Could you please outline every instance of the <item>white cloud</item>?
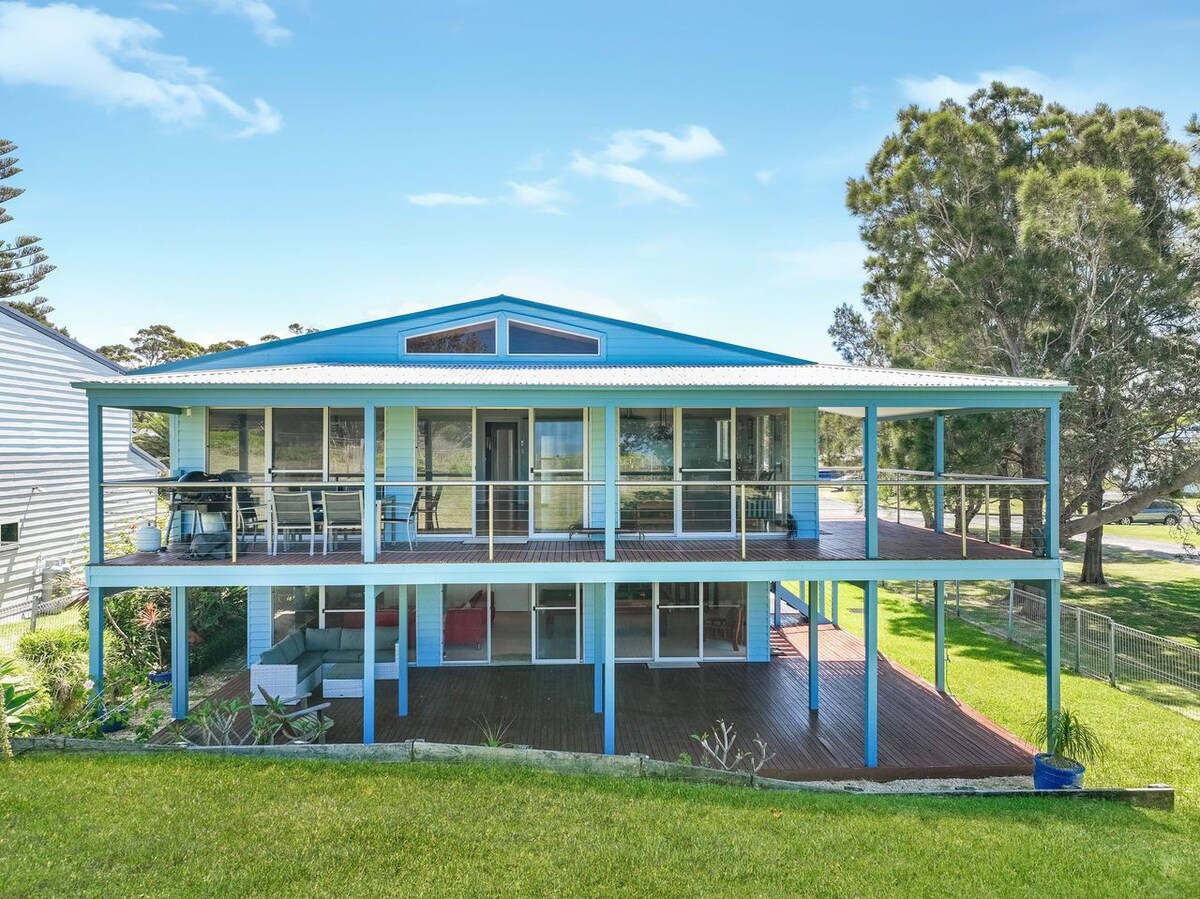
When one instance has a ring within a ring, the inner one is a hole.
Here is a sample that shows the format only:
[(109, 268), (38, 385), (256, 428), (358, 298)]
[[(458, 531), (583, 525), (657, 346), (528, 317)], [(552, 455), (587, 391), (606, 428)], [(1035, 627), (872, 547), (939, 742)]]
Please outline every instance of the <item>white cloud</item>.
[(259, 98), (248, 109), (214, 86), (211, 73), (182, 57), (163, 54), (149, 48), (163, 36), (160, 31), (140, 19), (116, 17), (67, 3), (34, 8), (23, 2), (1, 2), (0, 7), (0, 81), (13, 85), (30, 84), (63, 89), (103, 106), (143, 108), (163, 122), (175, 125), (195, 125), (204, 120), (213, 109), (222, 111), (243, 126), (237, 137), (274, 133), (282, 127), (282, 116)]
[(570, 166), (573, 172), (588, 177), (598, 177), (631, 189), (630, 197), (632, 201), (647, 201), (651, 202), (662, 199), (680, 205), (690, 205), (690, 198), (683, 192), (655, 178), (645, 171), (629, 165), (598, 161), (594, 158), (576, 154)]
[(864, 110), (870, 108), (873, 91), (869, 87), (860, 85), (851, 88), (851, 106), (856, 109)]
[(827, 242), (779, 254), (775, 257), (786, 265), (791, 274), (808, 282), (836, 282), (863, 278), (863, 264), (866, 254), (865, 246), (860, 241), (847, 240)]
[(207, 0), (208, 4), (217, 12), (234, 15), (249, 21), (258, 37), (269, 45), (277, 45), (287, 40), (292, 36), (292, 32), (278, 22), (277, 14), (271, 6), (262, 0)]
[(567, 193), (558, 186), (557, 178), (537, 183), (525, 183), (509, 181), (508, 186), (511, 192), (510, 202), (516, 205), (551, 214), (564, 215), (561, 205), (568, 197)]
[(414, 205), (427, 207), (448, 206), (481, 206), (490, 204), (489, 198), (476, 196), (441, 192), (432, 192), (424, 194), (407, 196), (408, 202)]
[(696, 161), (725, 154), (725, 149), (709, 129), (701, 126), (692, 125), (686, 128), (679, 137), (668, 132), (646, 129), (617, 131), (612, 135), (603, 153), (603, 157), (614, 163), (629, 163), (641, 159), (654, 150), (662, 161), (671, 163)]
[(768, 185), (772, 183), (777, 174), (776, 170), (771, 169), (755, 171), (754, 176), (759, 183), (763, 185)]
[(1016, 66), (996, 70), (980, 71), (972, 79), (958, 80), (946, 75), (938, 75), (930, 78), (910, 77), (901, 78), (898, 83), (906, 98), (921, 105), (932, 107), (948, 98), (963, 103), (978, 89), (985, 88), (995, 81), (1027, 88), (1040, 94), (1048, 101), (1058, 102), (1071, 106), (1087, 106), (1098, 101), (1110, 87), (1092, 80), (1085, 88), (1067, 79), (1053, 77), (1029, 68)]

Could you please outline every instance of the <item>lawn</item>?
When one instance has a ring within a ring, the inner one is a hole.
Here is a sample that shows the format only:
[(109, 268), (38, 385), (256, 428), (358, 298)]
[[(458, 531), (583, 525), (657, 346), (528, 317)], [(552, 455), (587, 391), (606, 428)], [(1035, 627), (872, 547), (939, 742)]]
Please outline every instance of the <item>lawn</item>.
[(1110, 546), (1105, 547), (1105, 576), (1109, 583), (1104, 588), (1078, 584), (1083, 547), (1081, 543), (1072, 543), (1064, 562), (1063, 601), (1112, 617), (1122, 624), (1200, 646), (1200, 565), (1154, 558), (1139, 553)]
[[(21, 636), (29, 631), (29, 623), (27, 619), (22, 619), (0, 625), (0, 658), (15, 654), (17, 644)], [(81, 617), (79, 607), (71, 607), (56, 613), (40, 616), (37, 621), (38, 630), (47, 630), (78, 625)]]
[[(1200, 723), (1100, 682), (1062, 672), (1062, 702), (1095, 728), (1108, 746), (1108, 757), (1087, 773), (1089, 786), (1135, 786), (1164, 782), (1177, 787), (1180, 812), (1197, 827), (1196, 836), (1200, 844)], [(1025, 652), (949, 615), (947, 621), (947, 687), (956, 697), (1012, 732), (1028, 737), (1030, 720), (1045, 704), (1045, 669), (1040, 656)], [(931, 606), (914, 603), (911, 597), (880, 590), (879, 650), (890, 658), (929, 681), (934, 679), (933, 616)], [(855, 634), (862, 635), (861, 592), (844, 583), (839, 593), (840, 624)]]
[(8, 896), (710, 896), (984, 896), (1034, 894), (1052, 885), (1055, 896), (1192, 895), (1200, 872), (1194, 817), (1105, 803), (894, 798), (765, 793), (729, 788), (635, 782), (499, 768), (151, 757), (41, 755), (20, 759), (0, 777), (0, 863)]

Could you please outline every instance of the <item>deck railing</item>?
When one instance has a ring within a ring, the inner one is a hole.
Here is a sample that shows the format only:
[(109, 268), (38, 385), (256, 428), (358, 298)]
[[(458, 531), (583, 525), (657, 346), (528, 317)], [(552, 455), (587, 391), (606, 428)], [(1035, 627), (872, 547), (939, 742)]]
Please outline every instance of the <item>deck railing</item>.
[[(377, 550), (412, 548), (423, 539), (453, 539), (487, 543), (489, 560), (495, 558), (496, 544), (533, 539), (588, 539), (604, 537), (610, 486), (616, 491), (615, 533), (622, 539), (735, 540), (737, 557), (747, 559), (749, 543), (762, 538), (820, 539), (814, 529), (818, 521), (863, 518), (870, 484), (860, 470), (842, 470), (834, 477), (783, 480), (671, 479), (653, 475), (624, 475), (608, 486), (603, 480), (571, 478), (503, 481), (448, 477), (375, 481), (373, 496), (365, 496), (365, 481), (105, 481), (103, 491), (134, 490), (156, 494), (161, 547), (192, 558), (238, 561), (240, 555), (286, 551), (295, 546), (310, 555), (361, 537), (351, 522), (333, 520), (324, 510), (324, 494), (358, 493), (366, 515), (374, 516)], [(878, 518), (929, 528), (937, 491), (945, 496), (945, 510), (957, 519), (962, 558), (969, 558), (972, 537), (993, 543), (992, 508), (1004, 496), (1016, 501), (1047, 484), (1039, 480), (882, 469), (874, 485)], [(313, 520), (292, 518), (282, 530), (273, 495), (305, 492), (312, 496)], [(106, 535), (105, 560), (135, 552), (137, 522)], [(1046, 549), (1035, 541), (1025, 547), (1038, 556)], [(983, 528), (970, 527), (982, 514)]]

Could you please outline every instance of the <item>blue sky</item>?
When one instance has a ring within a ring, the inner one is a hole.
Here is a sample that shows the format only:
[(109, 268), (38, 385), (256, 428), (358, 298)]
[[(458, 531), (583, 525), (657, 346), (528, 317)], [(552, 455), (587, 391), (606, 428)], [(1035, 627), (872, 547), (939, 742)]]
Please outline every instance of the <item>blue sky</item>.
[(326, 2), (322, 0), (184, 0), (74, 5), (0, 2), (0, 135), (19, 143), (25, 195), (8, 206), (15, 219), (0, 234), (39, 233), (59, 268), (41, 286), (63, 324), (90, 345), (124, 339), (139, 326), (164, 321), (195, 340), (254, 339), (296, 320), (322, 328), (503, 292), (821, 360), (836, 361), (826, 332), (835, 305), (858, 297), (862, 276), (856, 225), (844, 209), (844, 179), (860, 172), (904, 105), (960, 96), (992, 76), (1028, 85), (1070, 105), (1141, 104), (1164, 109), (1177, 129), (1200, 107), (1200, 16), (1183, 4), (1004, 4), (1001, 15), (969, 4), (931, 4), (665, 3)]

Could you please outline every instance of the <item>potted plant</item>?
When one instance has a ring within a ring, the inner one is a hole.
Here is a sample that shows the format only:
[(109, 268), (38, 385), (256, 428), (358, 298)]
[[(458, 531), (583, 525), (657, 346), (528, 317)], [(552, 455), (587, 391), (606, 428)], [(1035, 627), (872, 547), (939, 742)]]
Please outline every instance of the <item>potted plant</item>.
[(153, 600), (149, 600), (139, 613), (137, 620), (139, 627), (151, 637), (154, 652), (153, 661), (153, 668), (148, 675), (149, 683), (164, 688), (171, 684), (171, 672), (164, 657), (161, 633), (164, 617)]
[(1043, 713), (1034, 722), (1032, 736), (1037, 745), (1047, 745), (1047, 751), (1036, 755), (1034, 761), (1034, 789), (1081, 788), (1086, 765), (1100, 760), (1105, 752), (1104, 745), (1093, 729), (1083, 723), (1075, 713), (1063, 707), (1052, 714)]

